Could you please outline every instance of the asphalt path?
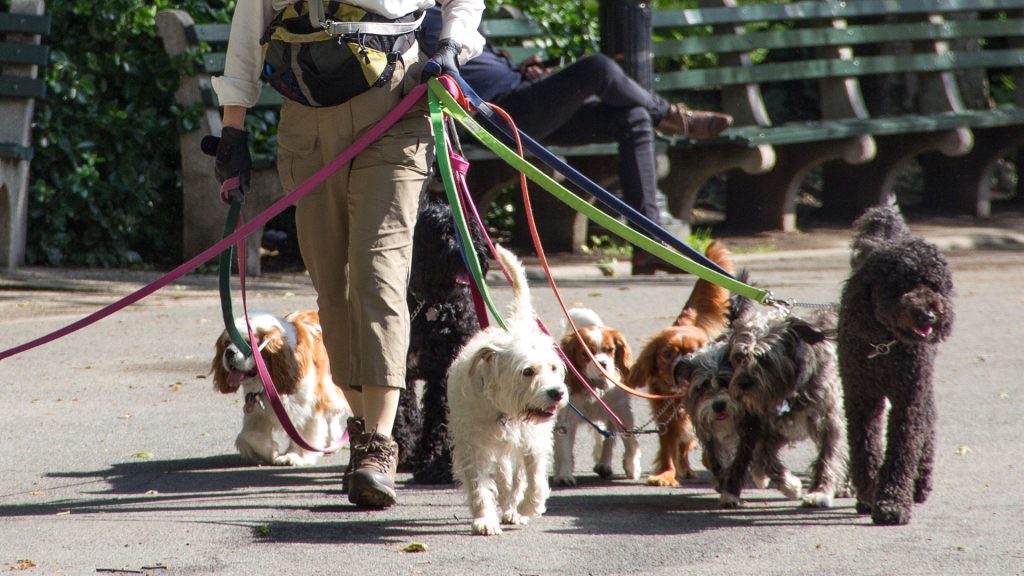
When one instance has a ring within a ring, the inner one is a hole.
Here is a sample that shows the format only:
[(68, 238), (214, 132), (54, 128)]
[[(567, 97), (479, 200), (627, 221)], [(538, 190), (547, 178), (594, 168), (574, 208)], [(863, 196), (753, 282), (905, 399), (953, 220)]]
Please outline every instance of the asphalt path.
[[(957, 287), (957, 321), (952, 339), (941, 347), (936, 372), (939, 427), (934, 493), (905, 527), (875, 527), (844, 497), (831, 509), (805, 509), (774, 490), (746, 489), (743, 508), (722, 510), (695, 453), (699, 477), (677, 488), (650, 487), (618, 477), (605, 482), (590, 471), (591, 438), (586, 434), (576, 447), (579, 487), (553, 490), (545, 516), (496, 537), (472, 536), (463, 497), (454, 486), (422, 487), (400, 476), (399, 505), (386, 511), (356, 511), (339, 492), (339, 476), (348, 453), (325, 457), (317, 466), (301, 468), (256, 467), (243, 463), (232, 446), (241, 422), (242, 398), (215, 393), (208, 373), (215, 339), (222, 327), (214, 277), (191, 276), (109, 318), (55, 342), (0, 362), (0, 570), (39, 574), (419, 574), (580, 575), (591, 574), (910, 575), (953, 574), (1008, 575), (1024, 573), (1024, 497), (1020, 486), (1024, 468), (1024, 383), (1020, 344), (1024, 339), (1024, 248), (951, 250), (948, 254)], [(37, 269), (0, 284), (0, 350), (60, 328), (134, 290), (153, 275), (113, 273), (57, 273)], [(692, 286), (692, 277), (612, 278), (575, 274), (563, 269), (558, 284), (568, 304), (590, 306), (627, 335), (635, 349), (674, 318)], [(809, 303), (835, 302), (848, 269), (845, 252), (833, 250), (743, 259), (754, 281), (782, 297)], [(314, 306), (314, 293), (304, 275), (261, 277), (250, 284), (250, 309), (284, 312)], [(557, 332), (561, 315), (549, 288), (537, 278), (532, 283), (539, 315)], [(810, 458), (809, 444), (801, 444), (785, 453), (789, 466), (803, 473)], [(641, 436), (645, 470), (651, 465), (657, 444), (654, 434)], [(639, 423), (651, 417), (645, 400), (635, 399)], [(495, 281), (495, 299), (506, 303), (510, 291)]]

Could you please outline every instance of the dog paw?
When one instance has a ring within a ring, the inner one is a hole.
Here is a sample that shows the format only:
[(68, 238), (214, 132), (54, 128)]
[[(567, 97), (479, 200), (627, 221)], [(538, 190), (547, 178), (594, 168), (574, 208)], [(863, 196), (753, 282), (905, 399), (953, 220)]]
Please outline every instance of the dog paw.
[(286, 453), (274, 457), (272, 464), (275, 466), (302, 466), (308, 463), (306, 461), (301, 455), (294, 453)]
[(472, 523), (472, 530), (474, 534), (489, 536), (502, 534), (502, 530), (499, 522), (497, 518), (475, 518)]
[(555, 476), (553, 479), (553, 485), (556, 486), (569, 487), (573, 487), (577, 485), (577, 482), (574, 476), (571, 475), (567, 476)]
[(800, 499), (802, 495), (802, 485), (800, 479), (791, 473), (787, 472), (783, 480), (779, 485), (779, 489), (788, 499)]
[(872, 513), (873, 508), (871, 504), (863, 502), (858, 500), (855, 505), (855, 509), (858, 514), (864, 515), (868, 515)]
[(828, 508), (832, 506), (833, 500), (832, 494), (827, 492), (812, 492), (805, 495), (802, 500), (802, 506), (809, 507)]
[(502, 514), (501, 523), (509, 525), (525, 525), (529, 523), (529, 517), (521, 515), (518, 511), (507, 511)]
[(733, 494), (724, 492), (720, 496), (720, 507), (726, 509), (733, 509), (741, 507), (741, 501), (738, 495)]
[(909, 523), (911, 518), (911, 511), (909, 505), (904, 505), (893, 502), (888, 503), (876, 503), (872, 513), (872, 520), (875, 525), (905, 525)]
[(770, 480), (768, 476), (761, 474), (757, 474), (751, 473), (751, 479), (754, 485), (755, 486), (760, 489), (764, 489), (768, 487), (770, 483)]
[(600, 478), (605, 479), (609, 478), (614, 474), (610, 465), (602, 464), (596, 464), (593, 470)]
[(639, 480), (641, 475), (641, 471), (638, 467), (626, 466), (625, 469), (625, 477), (630, 480)]
[(664, 474), (649, 475), (646, 481), (647, 485), (652, 486), (675, 487), (680, 485), (678, 481), (673, 473), (662, 473)]

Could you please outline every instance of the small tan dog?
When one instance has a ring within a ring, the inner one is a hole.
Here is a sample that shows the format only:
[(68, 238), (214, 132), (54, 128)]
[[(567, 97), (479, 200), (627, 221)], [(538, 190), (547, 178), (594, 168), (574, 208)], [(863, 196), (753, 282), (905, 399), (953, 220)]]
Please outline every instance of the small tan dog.
[[(317, 311), (296, 311), (282, 318), (267, 313), (251, 316), (250, 323), (257, 341), (252, 348), (259, 350), (284, 406), (294, 426), (313, 447), (327, 448), (343, 436), (342, 418), (350, 413), (349, 406), (332, 379)], [(241, 388), (245, 394), (242, 429), (236, 439), (236, 446), (242, 458), (253, 462), (284, 466), (311, 465), (318, 460), (320, 453), (306, 450), (290, 441), (288, 449), (282, 454), (274, 435), (284, 431), (266, 397), (254, 358), (243, 354), (224, 331), (217, 340), (211, 369), (216, 390), (230, 395)], [(241, 334), (248, 335), (244, 319), (238, 319), (235, 324)]]
[(539, 329), (531, 303), (525, 271), (519, 260), (504, 248), (498, 247), (498, 258), (512, 277), (513, 299), (508, 315), (507, 330), (492, 326), (478, 333), (466, 343), (449, 369), (447, 391), (450, 409), (450, 425), (453, 441), (453, 473), (467, 495), (472, 517), (472, 532), (481, 535), (502, 534), (501, 524), (520, 525), (544, 513), (550, 490), (548, 482), (549, 461), (552, 455), (552, 435), (556, 413), (567, 403), (568, 393), (564, 380), (565, 368), (554, 340)]

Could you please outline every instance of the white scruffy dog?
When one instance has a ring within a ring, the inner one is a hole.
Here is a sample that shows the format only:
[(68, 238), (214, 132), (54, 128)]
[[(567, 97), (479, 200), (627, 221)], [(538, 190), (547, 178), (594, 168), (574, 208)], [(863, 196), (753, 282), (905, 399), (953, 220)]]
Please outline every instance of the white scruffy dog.
[(509, 309), (507, 330), (493, 326), (476, 334), (463, 348), (449, 369), (447, 391), (450, 410), (450, 427), (453, 439), (453, 473), (466, 493), (473, 518), (472, 529), (474, 534), (501, 535), (501, 524), (523, 524), (544, 512), (549, 494), (548, 473), (553, 447), (553, 427), (556, 414), (567, 403), (568, 393), (564, 380), (565, 367), (556, 349), (557, 343), (538, 328), (532, 306), (524, 268), (515, 256), (499, 246), (497, 252), (500, 261), (512, 277), (513, 301)]

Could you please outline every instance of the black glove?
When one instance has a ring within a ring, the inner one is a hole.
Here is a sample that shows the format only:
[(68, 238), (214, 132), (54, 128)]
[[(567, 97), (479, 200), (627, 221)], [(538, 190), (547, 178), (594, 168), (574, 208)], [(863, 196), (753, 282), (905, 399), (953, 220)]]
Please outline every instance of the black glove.
[(450, 38), (446, 38), (439, 41), (433, 56), (425, 64), (421, 76), (421, 81), (424, 82), (431, 77), (435, 77), (447, 73), (453, 72), (457, 73), (459, 68), (458, 63), (458, 57), (461, 51), (461, 44)]
[(251, 157), (248, 145), (248, 135), (246, 131), (230, 127), (223, 127), (221, 137), (208, 136), (204, 137), (201, 143), (201, 148), (204, 153), (216, 157), (215, 172), (218, 182), (222, 183), (226, 180), (236, 176), (240, 177), (240, 192), (243, 196), (249, 190), (251, 178)]

